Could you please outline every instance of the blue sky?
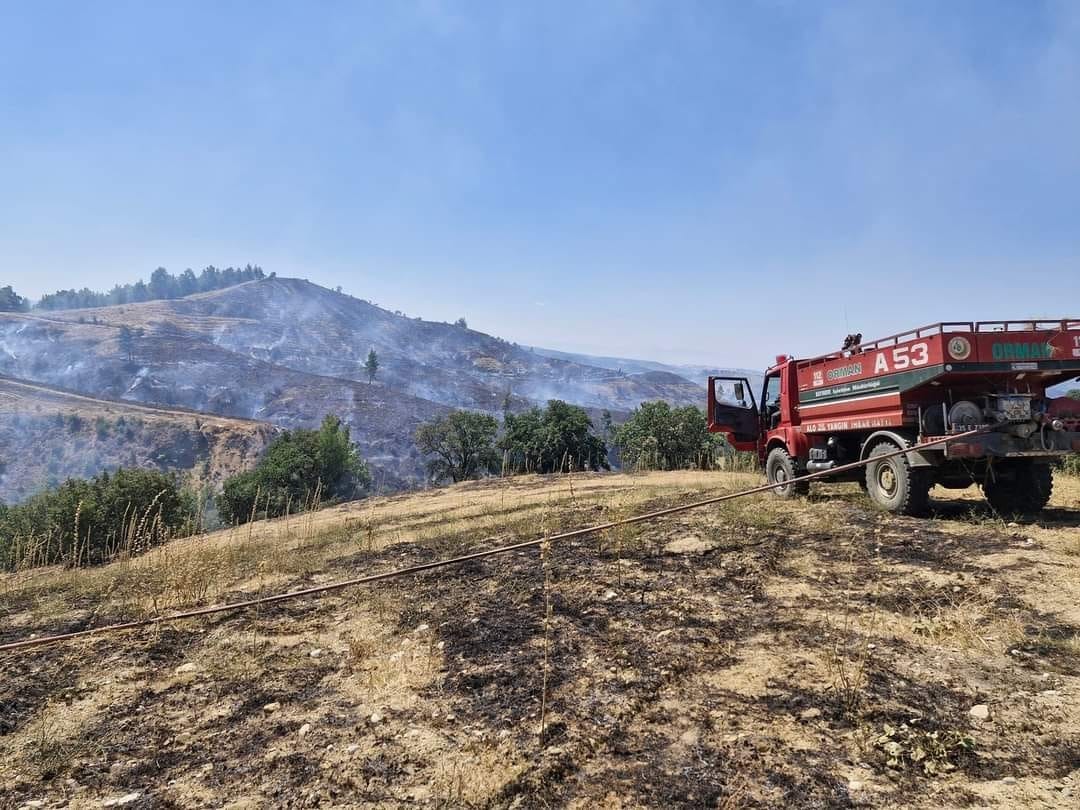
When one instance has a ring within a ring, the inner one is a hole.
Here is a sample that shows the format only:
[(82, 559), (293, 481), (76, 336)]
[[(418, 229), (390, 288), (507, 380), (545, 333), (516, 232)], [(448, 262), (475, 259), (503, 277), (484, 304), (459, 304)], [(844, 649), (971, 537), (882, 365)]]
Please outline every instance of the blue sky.
[(0, 1), (0, 281), (29, 296), (68, 286), (108, 287), (152, 271), (253, 262), (432, 319), (467, 317), (472, 326), (510, 339), (567, 350), (758, 367), (780, 351), (806, 355), (833, 348), (848, 331), (881, 334), (940, 319), (1080, 315), (1080, 4), (1027, 2), (611, 2), (17, 3)]

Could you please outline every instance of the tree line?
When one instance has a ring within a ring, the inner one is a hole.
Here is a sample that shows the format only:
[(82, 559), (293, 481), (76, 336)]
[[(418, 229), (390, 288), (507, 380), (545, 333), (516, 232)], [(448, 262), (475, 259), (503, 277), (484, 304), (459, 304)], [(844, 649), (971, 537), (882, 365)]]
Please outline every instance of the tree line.
[(535, 407), (519, 414), (504, 412), (501, 429), (494, 415), (458, 410), (419, 427), (414, 437), (418, 448), (428, 458), (427, 467), (431, 480), (456, 482), (495, 474), (548, 473), (565, 471), (610, 469), (609, 445), (620, 454), (623, 468), (669, 470), (689, 468), (710, 468), (727, 449), (721, 437), (708, 432), (704, 412), (693, 406), (674, 408), (662, 401), (645, 403), (633, 411), (623, 424), (616, 426), (606, 410), (601, 417), (601, 428), (597, 431), (586, 409), (553, 399), (543, 409)]
[[(458, 410), (420, 426), (415, 433), (416, 445), (426, 458), (432, 482), (455, 482), (495, 475), (610, 469), (609, 447), (620, 454), (625, 469), (674, 469), (712, 466), (725, 447), (706, 429), (704, 414), (695, 407), (672, 408), (665, 402), (644, 403), (617, 427), (605, 412), (598, 430), (586, 410), (557, 399), (520, 413), (505, 412), (501, 421), (491, 414)], [(136, 553), (168, 539), (203, 530), (206, 522), (205, 497), (185, 487), (175, 475), (132, 467), (86, 479), (72, 479), (14, 506), (0, 506), (0, 569), (60, 562), (73, 565), (98, 564), (123, 553)], [(317, 430), (296, 429), (276, 435), (255, 467), (226, 479), (213, 503), (219, 523), (233, 525), (305, 511), (363, 496), (371, 485), (371, 474), (344, 421), (329, 414)]]
[(121, 553), (137, 553), (166, 539), (193, 531), (198, 512), (195, 495), (183, 490), (174, 476), (154, 470), (120, 469), (113, 473), (103, 473), (91, 479), (70, 479), (54, 489), (40, 493), (15, 506), (0, 505), (0, 569), (63, 562), (73, 565), (85, 565), (101, 563)]
[(197, 274), (190, 268), (175, 276), (162, 266), (154, 270), (148, 281), (139, 280), (133, 283), (115, 285), (109, 292), (95, 291), (85, 287), (81, 289), (64, 289), (44, 295), (34, 305), (26, 298), (17, 294), (10, 285), (0, 288), (0, 311), (25, 311), (31, 308), (46, 310), (93, 308), (163, 299), (175, 299), (198, 293), (216, 290), (267, 277), (262, 268), (248, 263), (244, 268), (228, 267), (221, 269), (210, 265)]
[[(14, 506), (0, 505), (0, 570), (58, 563), (76, 566), (99, 564), (123, 554), (134, 554), (172, 538), (186, 536), (207, 528), (204, 498), (171, 473), (137, 468), (121, 469), (88, 479), (72, 479)], [(370, 473), (350, 436), (349, 428), (335, 416), (327, 416), (318, 430), (296, 429), (276, 436), (254, 469), (228, 478), (214, 501), (220, 524), (237, 525), (254, 519), (293, 514), (362, 496), (370, 482)]]

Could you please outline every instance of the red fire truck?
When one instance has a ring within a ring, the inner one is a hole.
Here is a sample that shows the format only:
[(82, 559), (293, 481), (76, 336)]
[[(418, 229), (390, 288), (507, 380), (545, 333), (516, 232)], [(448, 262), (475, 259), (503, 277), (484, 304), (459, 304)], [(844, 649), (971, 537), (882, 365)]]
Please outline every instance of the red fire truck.
[(884, 455), (934, 439), (985, 427), (984, 434), (888, 458), (824, 479), (859, 481), (878, 507), (897, 513), (918, 514), (927, 510), (932, 485), (961, 489), (980, 483), (990, 504), (1001, 513), (1035, 512), (1046, 505), (1052, 489), (1052, 463), (1071, 452), (1080, 452), (1080, 400), (1048, 396), (1047, 390), (1080, 376), (1080, 320), (939, 323), (865, 343), (859, 335), (850, 336), (843, 350), (804, 360), (781, 355), (766, 373), (759, 399), (745, 377), (711, 377), (708, 388), (708, 429), (723, 434), (735, 449), (756, 452), (777, 495), (788, 498), (808, 492), (809, 482), (797, 480), (802, 475)]

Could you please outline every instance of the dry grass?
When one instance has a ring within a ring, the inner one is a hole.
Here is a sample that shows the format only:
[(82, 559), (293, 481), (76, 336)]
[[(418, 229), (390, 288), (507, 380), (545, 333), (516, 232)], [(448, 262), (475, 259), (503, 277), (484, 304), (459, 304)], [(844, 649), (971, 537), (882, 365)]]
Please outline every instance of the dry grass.
[[(46, 616), (62, 603), (92, 599), (102, 612), (117, 612), (133, 619), (215, 602), (231, 591), (259, 591), (324, 569), (330, 560), (359, 551), (372, 553), (399, 543), (434, 544), (446, 555), (474, 547), (491, 537), (506, 540), (536, 536), (545, 516), (568, 509), (580, 514), (583, 521), (597, 522), (631, 514), (642, 504), (691, 492), (710, 494), (755, 481), (753, 476), (740, 477), (717, 473), (652, 473), (630, 476), (579, 476), (576, 485), (569, 476), (525, 476), (490, 484), (467, 484), (417, 495), (376, 498), (173, 541), (139, 556), (128, 555), (110, 565), (83, 570), (59, 567), (27, 569), (0, 575), (0, 612), (4, 599), (15, 601), (32, 594)], [(633, 536), (632, 526), (618, 534), (620, 543)]]

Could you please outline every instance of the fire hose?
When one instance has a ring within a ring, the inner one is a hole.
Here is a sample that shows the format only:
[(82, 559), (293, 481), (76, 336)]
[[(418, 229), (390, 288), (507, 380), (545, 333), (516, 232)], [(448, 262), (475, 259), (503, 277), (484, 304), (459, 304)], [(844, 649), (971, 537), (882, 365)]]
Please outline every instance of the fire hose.
[(767, 491), (804, 481), (810, 481), (855, 469), (884, 460), (989, 432), (993, 428), (981, 427), (953, 435), (934, 439), (898, 450), (774, 483), (769, 483), (739, 491), (548, 536), (489, 549), (451, 558), (429, 562), (298, 590), (289, 591), (241, 601), (197, 608), (77, 631), (25, 639), (0, 645), (0, 652), (5, 652), (45, 646), (73, 640), (137, 629), (188, 619), (223, 613), (343, 590), (349, 588), (393, 579), (551, 543), (573, 539), (614, 528), (648, 521)]

